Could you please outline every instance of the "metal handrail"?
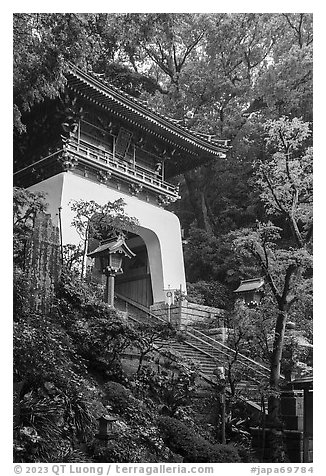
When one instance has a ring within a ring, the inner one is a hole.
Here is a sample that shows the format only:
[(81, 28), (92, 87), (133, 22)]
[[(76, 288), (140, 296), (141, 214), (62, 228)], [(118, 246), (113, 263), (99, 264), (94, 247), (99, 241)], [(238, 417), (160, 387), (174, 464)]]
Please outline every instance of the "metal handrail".
[[(142, 311), (149, 316), (154, 318), (166, 324), (166, 321), (152, 313), (148, 308), (136, 302), (131, 299), (124, 296), (119, 293), (115, 292), (116, 296), (127, 303), (137, 308)], [(249, 399), (239, 395), (239, 399), (245, 402), (257, 410), (261, 411), (261, 406), (255, 402)], [(202, 371), (198, 371), (202, 378), (208, 382), (215, 384), (216, 383), (212, 376), (207, 374)], [(195, 348), (201, 352), (214, 358), (216, 358), (207, 352), (202, 349), (198, 348), (194, 345), (189, 342), (185, 341), (186, 344), (190, 346)], [(186, 331), (186, 335), (188, 335), (196, 339), (196, 340), (204, 342), (206, 344), (211, 345), (206, 342), (190, 332), (191, 331)], [(221, 343), (220, 344), (225, 348), (231, 351), (236, 352), (227, 346)], [(227, 354), (227, 352), (215, 348), (213, 349), (219, 352)], [(266, 375), (261, 372), (256, 370), (256, 372), (266, 377)], [(134, 318), (133, 321), (141, 322)], [(197, 333), (202, 334), (198, 330)], [(262, 366), (265, 369), (270, 370), (263, 366)], [(253, 363), (257, 364), (254, 360)]]
[[(228, 351), (219, 349), (194, 334), (190, 331), (187, 331), (187, 335), (188, 334), (192, 337), (193, 337), (198, 341), (202, 342), (208, 345), (213, 349), (218, 352), (229, 357), (231, 352), (232, 353), (236, 353), (234, 350), (224, 345), (223, 344), (224, 349), (228, 349), (226, 350)], [(251, 364), (249, 364), (240, 360), (237, 360), (239, 364), (248, 368), (252, 370), (256, 373), (266, 378), (270, 377), (269, 376), (269, 369), (263, 366), (262, 366), (254, 361), (251, 361), (261, 367), (268, 372), (268, 374), (264, 373), (258, 369), (254, 369)], [(237, 356), (241, 359), (245, 357), (243, 354), (238, 353)], [(215, 341), (216, 343), (220, 344), (222, 344), (216, 341)]]
[(145, 313), (149, 316), (156, 319), (161, 322), (165, 324), (167, 323), (167, 321), (161, 318), (150, 311), (147, 307), (142, 305), (131, 299), (117, 292), (115, 292), (116, 297), (117, 297), (122, 300), (136, 308), (137, 308)]
[[(196, 329), (193, 329), (195, 335), (195, 333), (197, 333), (209, 340), (211, 341), (215, 344), (210, 344), (211, 343), (205, 342), (209, 345), (215, 346), (213, 345), (216, 344), (230, 351), (230, 352), (235, 354), (237, 352), (232, 349), (224, 344), (216, 340), (209, 336), (208, 336), (201, 332)], [(250, 358), (241, 353), (237, 353), (237, 355), (241, 357), (241, 359), (247, 360), (251, 364), (257, 367), (259, 367), (269, 373), (270, 373), (270, 369), (269, 368)], [(280, 377), (283, 380), (285, 380), (285, 376), (281, 374)]]
[(213, 347), (219, 346), (223, 348), (226, 351), (230, 353), (235, 354), (237, 353), (237, 356), (244, 360), (248, 361), (250, 364), (260, 368), (261, 369), (269, 373), (270, 369), (267, 367), (240, 353), (238, 353), (233, 349), (222, 343), (201, 332), (196, 329), (192, 329), (191, 333), (196, 337), (196, 334), (199, 334), (199, 338), (209, 345)]
[[(222, 354), (229, 356), (231, 352), (232, 354), (236, 354), (236, 351), (235, 351), (226, 345), (222, 343), (217, 341), (206, 335), (196, 329), (192, 329), (192, 331), (187, 330), (186, 333), (197, 340), (203, 342)], [(142, 305), (116, 292), (116, 296), (135, 307), (141, 310), (145, 313), (151, 317), (156, 319), (162, 322), (166, 323), (165, 320), (152, 313), (149, 309)], [(266, 367), (250, 358), (240, 353), (237, 354), (240, 359), (247, 360), (250, 364), (260, 368), (265, 371), (268, 375), (267, 375), (260, 370), (251, 369), (265, 377), (268, 377), (270, 370)], [(251, 368), (249, 364), (239, 361), (239, 363), (248, 367)], [(216, 344), (223, 348), (221, 349), (217, 348)], [(205, 339), (213, 342), (213, 343), (205, 341)]]

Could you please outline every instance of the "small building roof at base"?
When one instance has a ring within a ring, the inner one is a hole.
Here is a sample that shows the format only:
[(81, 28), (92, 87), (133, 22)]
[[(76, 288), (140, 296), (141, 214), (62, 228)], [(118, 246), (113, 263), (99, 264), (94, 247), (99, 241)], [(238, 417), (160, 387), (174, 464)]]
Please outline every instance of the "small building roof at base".
[(239, 287), (235, 290), (234, 291), (234, 292), (239, 293), (252, 291), (256, 291), (260, 289), (264, 286), (265, 282), (264, 283), (264, 278), (254, 278), (252, 279), (246, 280), (242, 280)]

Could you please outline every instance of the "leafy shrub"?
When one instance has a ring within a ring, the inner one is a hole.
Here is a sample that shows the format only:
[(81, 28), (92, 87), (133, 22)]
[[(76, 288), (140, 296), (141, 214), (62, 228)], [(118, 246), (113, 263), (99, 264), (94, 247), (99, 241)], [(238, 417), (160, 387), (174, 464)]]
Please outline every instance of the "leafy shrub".
[(81, 280), (79, 274), (73, 271), (69, 271), (66, 269), (61, 273), (60, 280), (56, 285), (56, 304), (62, 312), (68, 312), (80, 310), (82, 306), (88, 303), (93, 303), (97, 302), (100, 303), (100, 291), (97, 285)]
[(177, 360), (175, 355), (170, 355), (174, 360), (170, 361), (168, 352), (164, 352), (168, 359), (165, 359), (164, 366), (160, 365), (157, 371), (148, 366), (143, 366), (137, 377), (136, 382), (138, 394), (143, 396), (148, 395), (156, 402), (160, 404), (165, 410), (166, 413), (173, 417), (180, 408), (190, 404), (192, 396), (196, 389), (196, 379), (198, 375), (195, 367), (192, 363), (185, 362), (181, 359)]
[(160, 417), (158, 423), (163, 439), (172, 451), (181, 455), (184, 457), (184, 462), (187, 463), (230, 462), (240, 462), (240, 457), (235, 447), (231, 445), (212, 444), (200, 436), (192, 429), (180, 421), (170, 417)]
[(127, 411), (131, 404), (132, 396), (131, 391), (121, 384), (116, 382), (110, 381), (105, 384), (104, 387), (105, 396), (109, 401), (114, 411), (121, 414)]
[(43, 385), (36, 386), (22, 397), (20, 404), (20, 424), (14, 429), (14, 462), (57, 462), (65, 460), (71, 462), (81, 457), (78, 446), (92, 437), (94, 433), (96, 423), (94, 417), (90, 411), (86, 392), (82, 396), (69, 390), (65, 392), (57, 387), (51, 382), (47, 382)]
[(105, 445), (95, 442), (92, 446), (90, 450), (93, 456), (94, 460), (98, 463), (114, 462), (125, 463), (130, 463), (131, 461), (135, 461), (134, 455), (135, 451), (132, 440), (129, 438), (118, 437), (117, 439), (111, 440)]
[(165, 461), (169, 462), (173, 462), (176, 460), (174, 454), (164, 445), (163, 441), (155, 448), (151, 445), (149, 441), (144, 439), (142, 434), (143, 432), (141, 428), (128, 428), (125, 432), (118, 435), (113, 439), (103, 445), (101, 442), (95, 442), (88, 448), (94, 460), (99, 463), (111, 462), (124, 463), (157, 463)]
[(50, 315), (27, 311), (24, 302), (25, 296), (18, 293), (20, 289), (24, 291), (25, 276), (20, 272), (16, 273), (17, 302), (14, 326), (14, 381), (25, 381), (24, 393), (21, 399), (21, 419), (15, 430), (15, 460), (21, 462), (73, 460), (80, 458), (79, 445), (87, 438), (92, 439), (96, 429), (95, 417), (98, 413), (91, 410), (99, 401), (99, 390), (88, 370), (91, 361), (119, 354), (119, 350), (125, 346), (126, 338), (122, 331), (129, 332), (127, 326), (119, 319), (114, 311), (108, 312), (108, 308), (100, 303), (87, 302), (87, 293), (83, 293), (73, 280), (63, 283), (66, 295), (62, 294), (53, 307)]
[(88, 369), (106, 379), (110, 377), (122, 378), (120, 355), (130, 344), (135, 339), (135, 333), (132, 327), (121, 318), (114, 309), (98, 299), (98, 288), (94, 285), (86, 284), (80, 280), (79, 276), (74, 273), (65, 273), (56, 289), (57, 296), (56, 305), (53, 311), (56, 321), (60, 323), (73, 342), (77, 353), (87, 364)]

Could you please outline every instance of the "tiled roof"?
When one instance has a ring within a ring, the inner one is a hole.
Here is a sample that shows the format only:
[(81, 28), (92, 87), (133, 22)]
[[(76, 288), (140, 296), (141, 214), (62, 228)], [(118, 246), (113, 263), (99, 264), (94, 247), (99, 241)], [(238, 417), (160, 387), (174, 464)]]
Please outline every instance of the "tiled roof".
[(257, 290), (261, 288), (264, 284), (264, 279), (262, 278), (255, 278), (253, 279), (245, 280), (241, 281), (240, 286), (233, 292), (245, 292)]
[(141, 125), (149, 130), (152, 134), (197, 156), (205, 156), (206, 159), (217, 157), (224, 158), (226, 153), (230, 148), (225, 140), (215, 140), (210, 136), (200, 133), (192, 131), (181, 125), (174, 120), (151, 110), (148, 105), (114, 86), (105, 84), (92, 76), (71, 65), (67, 74), (68, 86), (76, 92), (86, 97), (93, 102), (105, 108), (113, 111), (117, 115), (136, 125)]

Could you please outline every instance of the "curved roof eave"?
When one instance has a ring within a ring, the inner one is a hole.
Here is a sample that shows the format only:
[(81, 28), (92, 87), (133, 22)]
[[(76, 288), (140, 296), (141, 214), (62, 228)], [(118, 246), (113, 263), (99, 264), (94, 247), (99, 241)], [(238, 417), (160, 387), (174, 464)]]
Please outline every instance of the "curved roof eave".
[(177, 145), (200, 156), (224, 158), (230, 147), (226, 145), (226, 141), (222, 141), (223, 145), (212, 143), (181, 126), (173, 123), (170, 119), (156, 113), (144, 105), (138, 100), (114, 87), (105, 85), (88, 74), (83, 72), (75, 66), (71, 65), (67, 74), (68, 86), (77, 92), (87, 97), (92, 101), (113, 110), (117, 114), (127, 118), (129, 121), (137, 123), (141, 120), (143, 126), (147, 127), (150, 131), (162, 139)]

